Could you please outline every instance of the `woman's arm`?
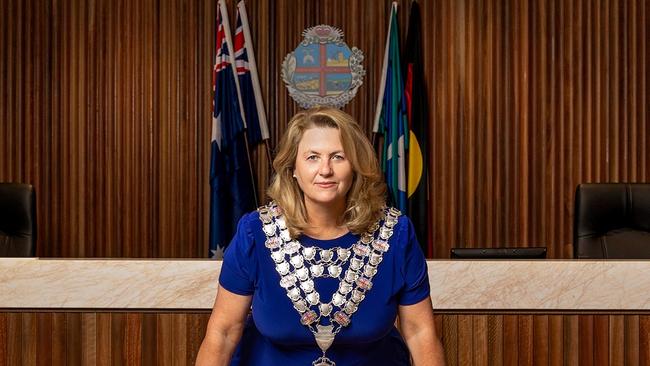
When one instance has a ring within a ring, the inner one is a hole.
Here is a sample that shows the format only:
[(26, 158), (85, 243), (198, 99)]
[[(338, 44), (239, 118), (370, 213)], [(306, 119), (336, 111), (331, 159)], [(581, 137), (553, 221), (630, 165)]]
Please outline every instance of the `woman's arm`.
[(415, 305), (399, 306), (399, 317), (402, 335), (405, 340), (411, 354), (415, 366), (442, 366), (445, 364), (443, 348), (436, 334), (433, 311), (432, 308), (431, 299), (428, 297)]
[(250, 309), (252, 296), (243, 296), (235, 294), (219, 286), (215, 302), (211, 316), (209, 320), (205, 337), (200, 347), (196, 362), (196, 366), (216, 366), (214, 365), (224, 366), (229, 364), (233, 353), (242, 335), (248, 313)]

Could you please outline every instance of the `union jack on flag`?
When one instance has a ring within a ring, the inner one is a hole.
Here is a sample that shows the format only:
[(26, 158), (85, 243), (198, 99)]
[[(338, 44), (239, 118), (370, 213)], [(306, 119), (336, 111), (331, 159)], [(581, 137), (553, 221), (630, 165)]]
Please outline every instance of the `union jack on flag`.
[(269, 138), (269, 133), (256, 65), (247, 14), (244, 2), (240, 1), (237, 6), (237, 13), (236, 28), (234, 40), (235, 63), (239, 84), (240, 95), (246, 123), (248, 140), (250, 146), (254, 146), (261, 141)]

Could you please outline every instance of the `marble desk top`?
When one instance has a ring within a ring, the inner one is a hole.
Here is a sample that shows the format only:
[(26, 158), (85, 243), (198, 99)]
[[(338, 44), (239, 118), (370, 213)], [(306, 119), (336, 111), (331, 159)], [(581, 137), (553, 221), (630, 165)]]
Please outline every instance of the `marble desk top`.
[[(428, 262), (432, 301), (435, 310), (444, 311), (650, 311), (650, 261), (585, 261), (557, 260), (535, 261), (492, 261), (433, 260)], [(0, 309), (113, 309), (206, 310), (213, 306), (221, 262), (212, 260), (75, 259), (19, 258), (0, 258)]]

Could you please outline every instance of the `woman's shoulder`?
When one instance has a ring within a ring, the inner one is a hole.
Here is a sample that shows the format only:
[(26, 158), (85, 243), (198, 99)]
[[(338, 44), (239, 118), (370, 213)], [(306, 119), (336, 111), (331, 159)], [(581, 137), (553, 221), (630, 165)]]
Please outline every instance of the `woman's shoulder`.
[(262, 226), (261, 225), (260, 216), (258, 210), (253, 210), (243, 215), (240, 219), (240, 225), (243, 225), (247, 230), (251, 232), (255, 229)]
[[(264, 224), (269, 222), (268, 220), (270, 220), (272, 215), (277, 214), (277, 212), (281, 212), (278, 206), (273, 202), (261, 206), (256, 209), (245, 214), (240, 218), (240, 224), (247, 228), (249, 232), (254, 232), (257, 230), (261, 231)], [(266, 218), (263, 218), (262, 215), (265, 215)], [(267, 220), (265, 223), (264, 220)]]
[(386, 210), (386, 218), (387, 220), (390, 216), (395, 217), (397, 221), (393, 227), (393, 234), (396, 240), (402, 243), (408, 240), (410, 235), (414, 230), (412, 222), (407, 215), (396, 208), (392, 207), (388, 207)]
[(245, 243), (250, 243), (246, 245), (252, 245), (254, 241), (257, 231), (261, 231), (261, 225), (257, 211), (252, 211), (242, 215), (238, 220), (237, 229), (235, 236), (233, 237), (233, 241), (239, 241), (241, 246)]
[(391, 216), (397, 218), (397, 222), (395, 226), (395, 227), (400, 228), (409, 227), (407, 226), (412, 225), (410, 218), (403, 212), (398, 209), (394, 207), (388, 206), (385, 210), (385, 217), (387, 218)]

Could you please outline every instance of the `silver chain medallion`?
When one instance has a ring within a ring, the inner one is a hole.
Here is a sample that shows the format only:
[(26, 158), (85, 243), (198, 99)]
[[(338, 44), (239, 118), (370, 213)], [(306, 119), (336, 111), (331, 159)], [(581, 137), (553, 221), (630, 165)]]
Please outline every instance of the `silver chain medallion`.
[(312, 361), (312, 366), (336, 366), (336, 364), (331, 360), (324, 355), (323, 356), (317, 359), (313, 362)]
[[(350, 249), (337, 247), (329, 249), (323, 249), (315, 247), (305, 247), (298, 241), (290, 238), (281, 209), (274, 201), (258, 209), (266, 237), (265, 245), (270, 251), (276, 270), (280, 276), (279, 284), (286, 292), (300, 316), (300, 322), (309, 328), (323, 354), (313, 362), (311, 366), (336, 366), (335, 362), (326, 357), (326, 352), (332, 344), (338, 331), (350, 324), (351, 317), (358, 309), (366, 294), (372, 287), (372, 280), (377, 273), (378, 267), (389, 248), (388, 242), (401, 213), (392, 207), (384, 210), (383, 224), (374, 223)], [(321, 277), (339, 278), (339, 285), (329, 302), (321, 302), (320, 294), (315, 290), (314, 279)], [(329, 318), (329, 325), (320, 324), (321, 318)], [(343, 272), (343, 266), (349, 262), (349, 268)]]

